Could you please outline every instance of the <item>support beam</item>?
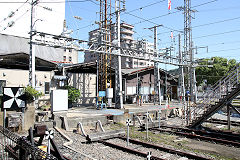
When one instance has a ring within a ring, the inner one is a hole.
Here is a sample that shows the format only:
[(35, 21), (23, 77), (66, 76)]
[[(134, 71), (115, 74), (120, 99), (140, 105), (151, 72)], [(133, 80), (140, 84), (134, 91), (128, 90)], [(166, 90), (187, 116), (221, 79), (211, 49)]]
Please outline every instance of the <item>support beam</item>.
[(240, 111), (237, 110), (236, 107), (231, 104), (228, 105), (236, 112), (240, 115)]

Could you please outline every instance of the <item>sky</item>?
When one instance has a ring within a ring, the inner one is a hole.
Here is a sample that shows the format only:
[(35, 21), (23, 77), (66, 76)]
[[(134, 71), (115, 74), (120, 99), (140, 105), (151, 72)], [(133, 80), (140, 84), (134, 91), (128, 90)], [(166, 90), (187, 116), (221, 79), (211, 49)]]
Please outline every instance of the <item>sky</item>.
[[(233, 58), (240, 62), (240, 38), (240, 0), (192, 0), (191, 4), (192, 8), (195, 12), (192, 15), (192, 33), (194, 48), (198, 48), (195, 58), (208, 58), (216, 56), (224, 57), (229, 59)], [(184, 27), (184, 17), (183, 12), (176, 9), (177, 7), (184, 6), (184, 0), (172, 0), (172, 10), (168, 10), (168, 0), (126, 0), (126, 11), (121, 13), (121, 21), (134, 25), (134, 39), (145, 39), (153, 43), (153, 31), (144, 28), (152, 27), (155, 25), (162, 24), (163, 26), (158, 28), (158, 48), (174, 47), (174, 53), (177, 54), (178, 50), (178, 34), (181, 33), (182, 44), (183, 46), (183, 36), (182, 32)], [(74, 2), (74, 0), (66, 0), (65, 9), (65, 16), (68, 28), (73, 30), (72, 37), (88, 41), (88, 32), (99, 27), (94, 21), (99, 21), (99, 1), (95, 0), (85, 0)], [(81, 53), (79, 57), (80, 62), (83, 61), (83, 53)], [(82, 17), (82, 20), (78, 20), (74, 16)], [(171, 38), (171, 31), (173, 32), (174, 38)], [(114, 0), (112, 0), (112, 6), (114, 6)], [(115, 15), (111, 18), (115, 19)]]

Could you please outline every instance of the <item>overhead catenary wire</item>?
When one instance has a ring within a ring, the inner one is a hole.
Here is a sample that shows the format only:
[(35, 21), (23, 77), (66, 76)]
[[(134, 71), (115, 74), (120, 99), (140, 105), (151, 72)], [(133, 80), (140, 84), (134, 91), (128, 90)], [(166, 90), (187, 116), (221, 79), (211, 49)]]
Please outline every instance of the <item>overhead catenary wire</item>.
[[(151, 18), (148, 19), (144, 21), (140, 21), (133, 24), (134, 25), (146, 22), (151, 22), (149, 21), (153, 20), (163, 17), (171, 15), (182, 11), (178, 10), (173, 12), (167, 12), (169, 13), (165, 14)], [(199, 7), (205, 5), (218, 1), (219, 0), (212, 0), (210, 1), (196, 5), (191, 8), (194, 8)]]
[(197, 37), (194, 37), (193, 39), (206, 38), (206, 37), (215, 36), (227, 34), (231, 33), (238, 32), (240, 31), (240, 29), (236, 30), (234, 30), (223, 32), (211, 34), (201, 36)]
[(230, 48), (230, 49), (216, 50), (214, 50), (207, 53), (210, 53), (223, 52), (227, 51), (240, 50), (240, 48)]
[(141, 7), (125, 12), (123, 12), (123, 14), (130, 13), (136, 11), (141, 10), (148, 7), (155, 5), (159, 3), (165, 2), (167, 0), (162, 0), (155, 2)]
[[(69, 0), (66, 1), (68, 3), (70, 10), (72, 14), (72, 16), (76, 16), (74, 14), (70, 3), (69, 3)], [(74, 18), (74, 22), (77, 28), (79, 27), (75, 18)], [(77, 32), (77, 35), (79, 32)], [(79, 31), (77, 30), (77, 31)]]
[[(29, 9), (27, 10), (23, 13), (23, 14), (13, 21), (12, 22), (13, 24), (11, 25), (13, 25), (20, 19), (28, 12), (31, 10)], [(12, 26), (7, 25), (9, 26), (4, 27), (0, 32), (4, 31), (5, 30), (10, 27)]]
[(0, 21), (0, 25), (3, 21), (5, 21), (9, 18), (10, 18), (16, 14), (17, 11), (18, 13), (19, 9), (20, 9), (30, 0), (25, 0), (27, 1), (23, 2), (23, 4), (14, 11), (10, 12), (12, 13), (12, 16), (10, 16), (8, 15), (7, 17)]
[[(193, 37), (193, 39), (199, 39), (208, 37), (221, 35), (228, 34), (236, 32), (239, 32), (240, 30), (239, 28), (238, 30), (234, 30), (223, 32), (211, 34), (201, 36), (197, 37)], [(170, 42), (166, 42), (163, 44), (168, 44), (173, 42), (168, 41)]]
[[(227, 22), (240, 19), (240, 17), (236, 17), (228, 19), (227, 19), (213, 22), (202, 24), (194, 26), (191, 28), (195, 28), (207, 26), (215, 24)], [(162, 34), (160, 35), (164, 34), (169, 33), (169, 31), (165, 31), (167, 32), (162, 32), (157, 34), (159, 35)], [(177, 29), (180, 30), (182, 29)], [(146, 36), (148, 36), (147, 34)], [(168, 43), (170, 43), (169, 41)]]
[[(168, 15), (180, 12), (178, 9), (178, 11), (172, 12), (170, 12), (166, 14), (162, 15), (152, 18), (146, 19), (139, 16), (133, 14), (129, 12), (123, 12), (125, 13), (132, 16), (142, 20), (144, 21), (139, 21), (139, 22), (131, 24), (134, 25), (139, 24), (144, 22), (148, 22), (155, 25), (157, 25), (159, 24), (154, 22), (151, 20), (166, 16), (168, 16)], [(219, 0), (212, 0), (210, 1), (196, 5), (191, 8), (194, 8), (205, 5), (218, 1)], [(180, 30), (169, 27), (167, 27), (163, 25), (162, 27), (168, 29), (172, 31), (180, 32), (180, 33), (184, 31), (182, 30)]]

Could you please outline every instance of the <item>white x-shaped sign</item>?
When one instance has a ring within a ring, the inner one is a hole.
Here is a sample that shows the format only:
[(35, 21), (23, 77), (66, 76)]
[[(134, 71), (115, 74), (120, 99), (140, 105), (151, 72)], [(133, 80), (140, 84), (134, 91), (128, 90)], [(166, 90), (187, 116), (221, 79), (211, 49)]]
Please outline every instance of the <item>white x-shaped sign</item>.
[(145, 115), (146, 115), (148, 119), (149, 116), (149, 112), (148, 111)]
[(129, 126), (131, 122), (131, 119), (127, 119), (126, 122), (127, 125)]
[(147, 159), (150, 160), (151, 158), (151, 152), (148, 152)]
[(45, 131), (45, 139), (53, 139), (53, 137), (54, 131), (52, 130), (48, 131)]

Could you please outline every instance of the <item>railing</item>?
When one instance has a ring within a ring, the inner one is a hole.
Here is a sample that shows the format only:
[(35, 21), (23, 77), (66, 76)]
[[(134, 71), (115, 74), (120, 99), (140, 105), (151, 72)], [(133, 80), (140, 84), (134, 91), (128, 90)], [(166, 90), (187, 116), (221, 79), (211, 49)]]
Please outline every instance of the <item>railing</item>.
[(214, 84), (211, 91), (207, 92), (204, 93), (201, 99), (198, 100), (198, 105), (192, 111), (192, 115), (194, 115), (192, 118), (193, 121), (195, 117), (197, 115), (203, 114), (211, 108), (211, 105), (213, 105), (217, 102), (219, 102), (221, 98), (225, 98), (223, 96), (229, 95), (227, 94), (232, 91), (232, 88), (239, 84), (240, 76), (239, 72), (240, 70), (240, 64), (238, 64), (230, 70), (226, 75), (227, 76), (222, 77), (218, 82)]
[(40, 160), (46, 160), (44, 159), (53, 160), (57, 160), (57, 158), (52, 155), (48, 154), (37, 147), (31, 144), (30, 141), (29, 142), (25, 136), (21, 137), (17, 135), (9, 130), (1, 126), (0, 127), (0, 159), (3, 160), (12, 160), (10, 159), (19, 160), (31, 159)]

